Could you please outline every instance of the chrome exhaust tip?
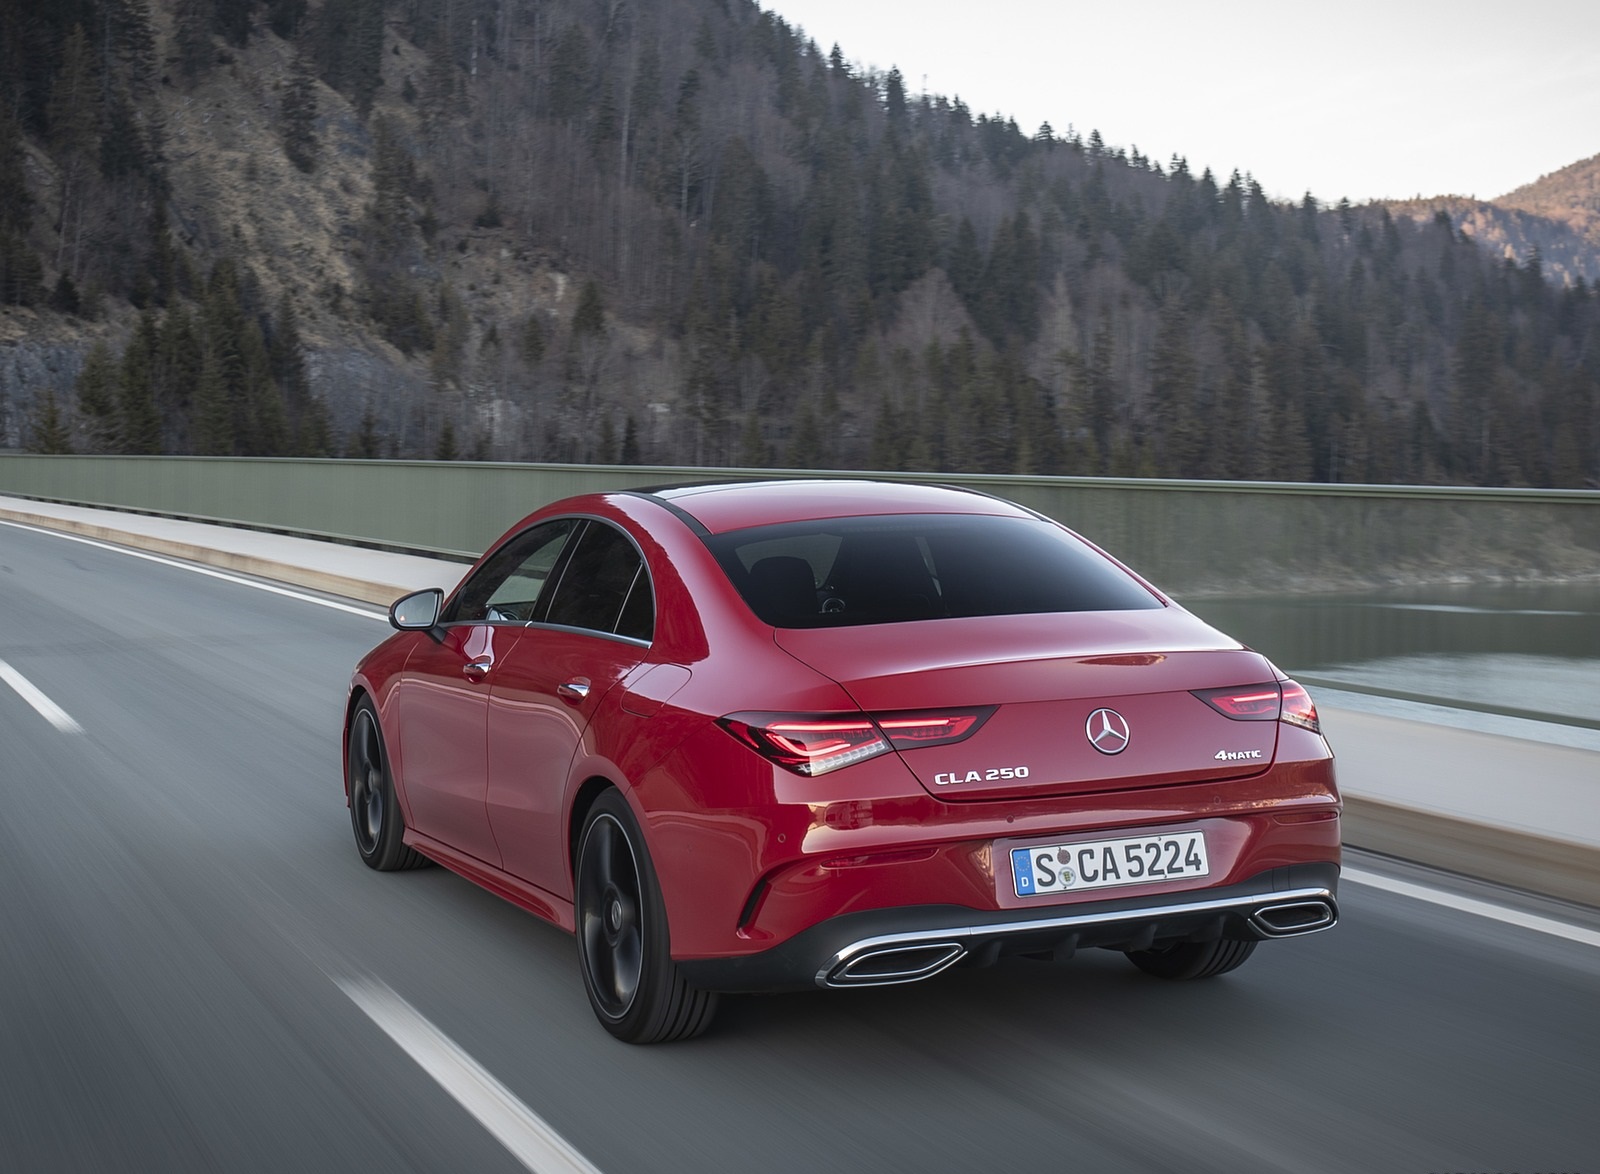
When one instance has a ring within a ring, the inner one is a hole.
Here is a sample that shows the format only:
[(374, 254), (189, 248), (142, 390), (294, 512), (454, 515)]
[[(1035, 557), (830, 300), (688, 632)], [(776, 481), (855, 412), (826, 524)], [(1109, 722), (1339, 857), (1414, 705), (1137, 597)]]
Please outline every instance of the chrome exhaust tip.
[(830, 987), (847, 987), (885, 985), (918, 981), (938, 974), (962, 958), (967, 952), (964, 946), (955, 942), (935, 942), (891, 946), (869, 949), (845, 959), (825, 974), (821, 984)]
[(1337, 921), (1337, 911), (1331, 901), (1316, 899), (1261, 907), (1250, 914), (1248, 920), (1255, 931), (1265, 938), (1280, 938), (1315, 932), (1332, 927)]

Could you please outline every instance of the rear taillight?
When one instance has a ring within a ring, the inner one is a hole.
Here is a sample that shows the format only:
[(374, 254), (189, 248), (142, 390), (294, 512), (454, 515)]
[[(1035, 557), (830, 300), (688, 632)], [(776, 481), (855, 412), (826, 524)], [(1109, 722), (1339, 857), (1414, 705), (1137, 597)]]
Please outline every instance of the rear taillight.
[(739, 713), (720, 718), (719, 724), (741, 742), (774, 763), (802, 776), (818, 776), (898, 749), (905, 750), (958, 742), (974, 734), (992, 712), (994, 706), (976, 709), (903, 712), (875, 715), (827, 715), (760, 713)]
[(1280, 712), (1281, 692), (1277, 682), (1266, 683), (1240, 687), (1194, 691), (1193, 695), (1223, 715), (1235, 720), (1249, 720), (1270, 721), (1277, 720)]
[(1320, 734), (1320, 725), (1315, 705), (1304, 687), (1293, 681), (1285, 679), (1282, 683), (1282, 707), (1281, 720), (1288, 723)]
[(963, 710), (945, 710), (909, 713), (879, 714), (876, 718), (876, 724), (896, 749), (905, 750), (947, 744), (961, 741), (975, 733), (994, 711), (994, 706)]
[(1231, 688), (1193, 691), (1193, 695), (1229, 719), (1245, 721), (1265, 721), (1280, 720), (1320, 734), (1320, 728), (1315, 707), (1305, 689), (1293, 680), (1285, 680)]
[(737, 714), (719, 719), (719, 723), (735, 737), (768, 759), (797, 774), (814, 777), (888, 752), (892, 748), (869, 719), (863, 717), (796, 716), (775, 714)]

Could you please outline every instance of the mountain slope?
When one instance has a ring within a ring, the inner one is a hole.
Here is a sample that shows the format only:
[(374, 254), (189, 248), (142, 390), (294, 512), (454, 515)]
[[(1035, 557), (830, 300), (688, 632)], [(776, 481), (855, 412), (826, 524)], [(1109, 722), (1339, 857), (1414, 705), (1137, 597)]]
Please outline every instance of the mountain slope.
[(1559, 218), (1500, 203), (1450, 196), (1383, 202), (1392, 214), (1426, 223), (1442, 212), (1456, 229), (1470, 237), (1493, 257), (1515, 264), (1526, 264), (1537, 255), (1544, 275), (1562, 286), (1581, 278), (1590, 284), (1600, 281), (1600, 243), (1581, 232), (1577, 216), (1569, 211)]
[(1600, 305), (1586, 286), (1561, 291), (1519, 249), (1511, 266), (1490, 259), (1431, 216), (1269, 202), (1249, 176), (1197, 175), (1088, 138), (1033, 134), (940, 97), (909, 97), (899, 73), (864, 73), (749, 0), (78, 0), (58, 5), (0, 1), (0, 308), (0, 444), (124, 451), (387, 455), (1339, 480), (1578, 484), (1600, 480)]
[(1589, 158), (1570, 165), (1493, 200), (1500, 207), (1517, 209), (1568, 225), (1573, 231), (1588, 241), (1600, 252), (1600, 153)]
[(1382, 203), (1393, 213), (1426, 222), (1442, 211), (1448, 215), (1454, 225), (1496, 256), (1523, 264), (1537, 252), (1545, 274), (1559, 283), (1568, 284), (1580, 277), (1592, 284), (1600, 280), (1600, 154), (1547, 175), (1489, 202), (1449, 196)]

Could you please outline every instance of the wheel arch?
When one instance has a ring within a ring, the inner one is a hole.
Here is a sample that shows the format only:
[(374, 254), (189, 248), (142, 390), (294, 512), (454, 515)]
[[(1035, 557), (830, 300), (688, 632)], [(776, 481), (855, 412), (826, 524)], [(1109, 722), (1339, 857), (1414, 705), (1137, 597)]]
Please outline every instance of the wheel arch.
[[(350, 731), (356, 710), (362, 700), (371, 700), (372, 694), (363, 683), (356, 682), (350, 689), (345, 708), (341, 732), (341, 773), (347, 808), (350, 802), (349, 754), (350, 750)], [(376, 701), (372, 702), (376, 709)]]
[(613, 780), (601, 775), (591, 775), (579, 786), (569, 809), (566, 840), (567, 859), (566, 872), (569, 879), (575, 882), (579, 841), (589, 813), (599, 796), (608, 790), (616, 789), (628, 801), (624, 789)]

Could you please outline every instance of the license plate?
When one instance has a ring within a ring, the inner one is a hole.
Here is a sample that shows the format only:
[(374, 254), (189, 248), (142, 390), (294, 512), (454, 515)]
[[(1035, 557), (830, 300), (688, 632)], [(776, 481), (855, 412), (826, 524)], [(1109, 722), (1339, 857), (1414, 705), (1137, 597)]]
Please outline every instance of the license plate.
[(1130, 838), (1019, 848), (1010, 851), (1015, 894), (1021, 898), (1127, 885), (1192, 879), (1209, 875), (1204, 834), (1198, 830)]

